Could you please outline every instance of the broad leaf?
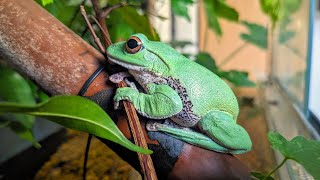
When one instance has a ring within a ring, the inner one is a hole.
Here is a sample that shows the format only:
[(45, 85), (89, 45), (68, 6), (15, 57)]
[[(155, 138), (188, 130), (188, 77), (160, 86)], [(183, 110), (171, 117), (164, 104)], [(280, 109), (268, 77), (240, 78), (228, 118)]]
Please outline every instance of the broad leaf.
[(131, 35), (135, 33), (142, 33), (146, 35), (150, 40), (159, 40), (159, 37), (154, 28), (152, 27), (146, 14), (144, 14), (138, 13), (137, 9), (129, 6), (114, 10), (110, 15), (110, 19), (107, 19), (109, 32), (113, 42), (121, 41), (125, 40)]
[[(27, 81), (23, 77), (13, 70), (6, 67), (0, 67), (0, 88), (0, 99), (11, 102), (15, 102), (26, 105), (35, 105), (35, 100), (32, 91)], [(2, 122), (6, 122), (9, 127), (19, 136), (24, 139), (28, 140), (34, 144), (34, 145), (38, 146), (38, 145), (32, 135), (32, 128), (36, 119), (33, 116), (20, 114), (3, 114), (1, 115)], [(17, 128), (12, 128), (11, 123), (18, 124), (20, 128), (16, 131)], [(25, 138), (24, 134), (28, 134), (28, 138)]]
[(291, 159), (297, 162), (303, 166), (315, 179), (320, 179), (320, 142), (318, 141), (312, 140), (308, 140), (301, 136), (294, 137), (291, 141), (287, 141), (283, 136), (276, 132), (269, 132), (268, 137), (269, 141), (271, 144), (273, 149), (280, 151), (286, 158)]
[(29, 105), (24, 105), (12, 103), (0, 103), (0, 113), (4, 112), (19, 113), (25, 113), (31, 115), (42, 117), (66, 127), (69, 128), (82, 131), (87, 132), (96, 136), (110, 140), (123, 146), (131, 150), (139, 152), (148, 154), (152, 152), (152, 151), (144, 149), (131, 143), (121, 132), (114, 123), (108, 115), (98, 105), (93, 102), (82, 97), (76, 96), (58, 96), (51, 98), (46, 102), (38, 104), (33, 106)]
[(209, 54), (205, 52), (201, 52), (196, 55), (195, 62), (205, 67), (215, 73), (217, 72), (217, 67), (215, 61), (210, 54)]
[(228, 71), (223, 71), (217, 72), (217, 75), (227, 80), (233, 84), (233, 85), (238, 86), (242, 86), (251, 87), (255, 86), (255, 83), (249, 80), (248, 77), (248, 73), (246, 72), (239, 71), (235, 70), (232, 70)]
[(193, 0), (171, 0), (171, 6), (172, 10), (175, 15), (183, 17), (189, 21), (190, 21), (190, 17), (188, 13), (188, 6), (192, 4), (193, 4)]
[(282, 44), (284, 44), (291, 39), (296, 35), (296, 32), (293, 30), (289, 30), (288, 26), (289, 26), (292, 21), (290, 17), (288, 16), (283, 18), (282, 18), (280, 22), (279, 31), (278, 42)]
[(242, 24), (248, 29), (249, 33), (243, 33), (242, 32), (241, 37), (243, 40), (253, 44), (263, 49), (267, 49), (267, 28), (263, 26), (253, 23), (245, 22), (247, 21), (242, 21), (241, 24)]
[(54, 0), (41, 0), (42, 5), (45, 6), (49, 4), (53, 3)]
[(221, 0), (204, 0), (204, 6), (206, 13), (207, 18), (207, 22), (210, 28), (218, 35), (222, 35), (222, 32), (220, 24), (218, 20), (218, 18), (223, 18), (228, 20), (237, 22), (239, 18), (239, 15), (237, 11), (226, 4), (225, 1)]
[(274, 180), (274, 178), (270, 177), (272, 176), (266, 177), (267, 176), (263, 174), (258, 172), (252, 172), (250, 173), (252, 177), (253, 176), (255, 179), (264, 180)]
[(277, 21), (279, 20), (280, 16), (280, 11), (281, 7), (280, 0), (260, 0), (260, 5), (263, 12), (269, 16), (272, 22), (272, 24), (273, 28), (274, 28)]
[(20, 123), (18, 122), (11, 121), (8, 125), (10, 128), (12, 130), (21, 138), (25, 140), (27, 140), (32, 143), (34, 147), (39, 148), (42, 146), (37, 142), (33, 136), (32, 131), (32, 130), (27, 128)]

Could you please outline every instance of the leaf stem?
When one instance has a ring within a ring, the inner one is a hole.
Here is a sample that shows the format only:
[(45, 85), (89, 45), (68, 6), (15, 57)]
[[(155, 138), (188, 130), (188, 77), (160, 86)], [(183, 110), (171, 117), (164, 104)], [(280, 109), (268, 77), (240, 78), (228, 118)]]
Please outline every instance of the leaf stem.
[(225, 58), (224, 58), (220, 64), (219, 65), (220, 68), (226, 64), (233, 59), (235, 55), (236, 55), (244, 48), (249, 44), (246, 42), (242, 44), (242, 45), (237, 48), (232, 52)]
[(288, 159), (286, 156), (279, 165), (269, 173), (268, 172), (267, 176), (262, 179), (265, 180), (269, 178), (267, 177), (269, 177), (276, 171), (281, 167), (282, 167), (282, 166)]

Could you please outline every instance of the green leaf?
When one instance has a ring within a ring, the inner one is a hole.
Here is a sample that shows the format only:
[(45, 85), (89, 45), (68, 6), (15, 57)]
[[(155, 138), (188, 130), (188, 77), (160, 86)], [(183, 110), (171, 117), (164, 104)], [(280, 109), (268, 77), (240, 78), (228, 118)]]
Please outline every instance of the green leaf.
[(274, 180), (274, 178), (270, 177), (272, 176), (266, 177), (267, 176), (263, 174), (258, 172), (252, 172), (250, 173), (252, 177), (253, 176), (255, 179), (264, 180)]
[(207, 18), (207, 22), (209, 26), (217, 35), (221, 36), (222, 34), (222, 32), (220, 24), (218, 20), (218, 18), (223, 18), (228, 20), (237, 22), (239, 18), (239, 15), (237, 11), (233, 8), (229, 6), (222, 0), (204, 0), (204, 6), (206, 13)]
[[(19, 74), (13, 70), (6, 67), (0, 66), (0, 99), (11, 102), (15, 102), (26, 105), (35, 105), (35, 100), (33, 96), (32, 91), (27, 81)], [(28, 140), (34, 144), (34, 145), (38, 146), (35, 140), (32, 135), (32, 128), (36, 119), (32, 116), (20, 114), (3, 114), (0, 118), (3, 119), (3, 122), (8, 122), (8, 127), (12, 123), (17, 124), (21, 124), (19, 125), (24, 127), (19, 129), (24, 129), (29, 132), (28, 138), (22, 137), (20, 132), (17, 134), (24, 139)], [(13, 130), (15, 129), (10, 128)]]
[(171, 6), (172, 10), (175, 15), (183, 17), (189, 21), (190, 21), (190, 18), (188, 12), (188, 6), (194, 3), (192, 0), (171, 0)]
[(280, 151), (286, 158), (293, 160), (297, 162), (303, 166), (315, 179), (320, 179), (320, 142), (318, 141), (312, 140), (308, 140), (301, 136), (294, 137), (291, 141), (287, 141), (283, 136), (276, 132), (269, 132), (268, 137), (269, 141), (271, 144), (273, 149)]
[(232, 21), (237, 22), (239, 19), (239, 15), (237, 11), (233, 8), (229, 6), (225, 3), (225, 1), (220, 0), (216, 0), (215, 9), (216, 9), (216, 13), (218, 17), (226, 19)]
[(195, 62), (205, 67), (215, 73), (217, 72), (217, 68), (214, 58), (208, 53), (204, 52), (201, 52), (196, 55)]
[(267, 28), (263, 26), (253, 23), (245, 22), (247, 21), (242, 21), (241, 24), (245, 26), (248, 29), (249, 33), (243, 33), (240, 35), (243, 40), (253, 44), (261, 48), (262, 49), (267, 49)]
[(25, 113), (31, 115), (42, 117), (66, 127), (69, 128), (86, 132), (102, 138), (104, 138), (119, 144), (131, 150), (147, 154), (150, 154), (152, 151), (144, 149), (140, 147), (135, 145), (126, 138), (117, 127), (108, 115), (98, 105), (91, 101), (82, 97), (76, 96), (57, 96), (51, 98), (46, 102), (33, 106), (29, 105), (23, 105), (12, 103), (8, 103), (0, 102), (0, 113), (4, 112), (19, 113)]
[(274, 28), (277, 21), (279, 20), (280, 16), (280, 11), (281, 7), (280, 0), (260, 0), (260, 5), (263, 12), (270, 17), (270, 20), (271, 18), (273, 28)]
[(7, 127), (10, 123), (10, 121), (9, 120), (4, 118), (0, 116), (0, 128), (2, 128)]
[(292, 21), (290, 17), (288, 16), (283, 18), (282, 18), (280, 22), (279, 31), (278, 42), (282, 44), (286, 43), (288, 41), (293, 38), (296, 34), (297, 33), (293, 30), (289, 30), (288, 27)]
[(248, 73), (246, 72), (239, 71), (235, 70), (232, 70), (228, 71), (220, 71), (216, 73), (219, 76), (223, 78), (228, 80), (230, 82), (236, 86), (242, 86), (251, 87), (255, 86), (255, 83), (249, 80), (248, 77)]
[(146, 35), (150, 40), (159, 40), (159, 37), (154, 28), (152, 27), (150, 22), (146, 14), (144, 14), (138, 13), (137, 9), (129, 6), (114, 10), (110, 15), (110, 19), (107, 19), (109, 32), (113, 42), (121, 41), (125, 40), (131, 35), (135, 33), (142, 33)]
[(19, 137), (25, 140), (27, 140), (33, 144), (33, 146), (37, 148), (38, 150), (41, 146), (35, 139), (32, 133), (32, 130), (28, 128), (27, 128), (22, 124), (19, 122), (11, 121), (8, 126), (9, 126), (11, 130), (15, 132)]
[(54, 0), (41, 0), (42, 5), (45, 6), (49, 4), (53, 3)]

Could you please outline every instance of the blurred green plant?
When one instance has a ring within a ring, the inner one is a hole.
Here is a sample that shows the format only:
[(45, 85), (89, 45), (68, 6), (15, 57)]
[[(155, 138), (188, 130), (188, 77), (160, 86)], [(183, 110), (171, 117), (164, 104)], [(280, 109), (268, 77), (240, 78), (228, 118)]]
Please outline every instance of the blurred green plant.
[[(34, 105), (35, 103), (34, 93), (31, 88), (29, 84), (23, 77), (13, 70), (0, 64), (0, 100), (10, 102), (14, 102), (25, 105)], [(30, 141), (35, 147), (40, 148), (40, 144), (36, 141), (33, 135), (32, 130), (35, 120), (33, 116), (22, 114), (0, 113), (0, 128), (8, 127), (13, 131), (21, 138)]]
[(320, 179), (320, 142), (313, 140), (308, 140), (301, 136), (294, 137), (291, 141), (287, 141), (282, 135), (277, 132), (269, 132), (268, 137), (270, 143), (273, 149), (279, 151), (284, 157), (283, 161), (279, 164), (276, 168), (266, 175), (258, 172), (252, 172), (251, 175), (257, 179), (264, 180), (271, 179), (269, 180), (275, 179), (270, 176), (273, 174), (281, 167), (282, 167), (287, 160), (293, 160), (300, 164), (316, 179)]
[(68, 128), (83, 131), (99, 137), (104, 138), (119, 144), (133, 151), (142, 152), (140, 153), (148, 154), (152, 153), (152, 151), (144, 149), (134, 144), (125, 137), (112, 120), (99, 105), (85, 98), (78, 96), (57, 96), (50, 98), (46, 101), (38, 104), (25, 104), (9, 102), (0, 102), (0, 113), (21, 113), (38, 117), (42, 117)]

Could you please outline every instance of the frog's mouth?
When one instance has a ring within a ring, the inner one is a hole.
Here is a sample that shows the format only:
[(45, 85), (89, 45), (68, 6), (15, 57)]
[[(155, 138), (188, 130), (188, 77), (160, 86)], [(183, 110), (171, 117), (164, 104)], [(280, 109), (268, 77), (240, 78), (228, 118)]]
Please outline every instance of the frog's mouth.
[(109, 60), (114, 63), (119, 65), (130, 70), (135, 70), (140, 71), (144, 69), (145, 67), (141, 65), (131, 63), (120, 60), (108, 54), (107, 55)]

